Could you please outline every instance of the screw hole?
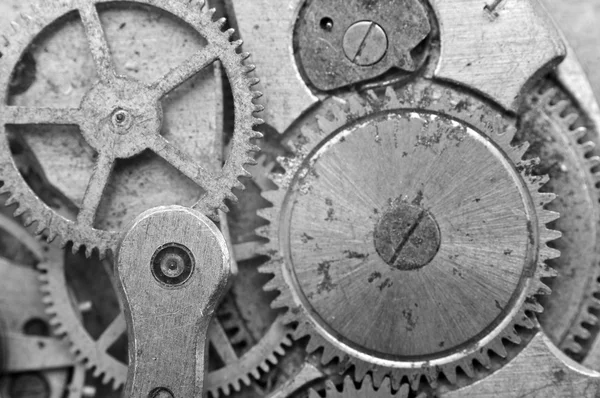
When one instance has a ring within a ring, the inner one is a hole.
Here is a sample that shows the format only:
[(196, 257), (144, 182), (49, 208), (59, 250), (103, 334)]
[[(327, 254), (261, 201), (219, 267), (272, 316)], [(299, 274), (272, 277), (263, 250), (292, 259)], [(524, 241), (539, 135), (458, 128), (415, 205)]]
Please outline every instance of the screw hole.
[(332, 19), (328, 17), (325, 17), (321, 19), (320, 24), (321, 29), (322, 29), (328, 32), (331, 32), (334, 26), (333, 20)]
[(26, 335), (37, 336), (41, 336), (46, 337), (50, 335), (50, 328), (48, 324), (44, 320), (37, 318), (32, 318), (25, 323), (23, 327), (23, 333)]

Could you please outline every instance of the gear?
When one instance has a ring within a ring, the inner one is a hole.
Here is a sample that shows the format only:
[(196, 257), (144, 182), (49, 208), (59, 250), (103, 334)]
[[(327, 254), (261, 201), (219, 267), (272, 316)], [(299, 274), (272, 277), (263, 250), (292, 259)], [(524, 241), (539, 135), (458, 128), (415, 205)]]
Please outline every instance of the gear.
[(600, 176), (595, 170), (600, 164), (595, 145), (590, 139), (592, 132), (577, 105), (561, 87), (551, 79), (543, 79), (527, 96), (522, 114), (520, 132), (517, 138), (531, 143), (530, 153), (542, 160), (536, 170), (537, 174), (547, 174), (551, 177), (547, 189), (559, 196), (547, 209), (561, 213), (561, 218), (554, 223), (553, 227), (562, 232), (563, 236), (552, 244), (561, 251), (561, 257), (553, 260), (549, 264), (562, 276), (549, 282), (554, 294), (542, 301), (545, 310), (540, 316), (540, 322), (544, 330), (556, 345), (576, 360), (582, 360), (585, 355), (585, 349), (592, 339), (591, 329), (598, 324), (597, 312), (600, 308), (600, 301), (596, 298), (600, 291), (600, 268), (597, 263), (600, 250), (598, 240), (600, 216), (597, 205), (600, 200), (600, 192), (597, 185)]
[(544, 209), (555, 195), (538, 192), (548, 178), (531, 175), (536, 162), (522, 160), (528, 145), (510, 146), (516, 129), (493, 108), (470, 96), (425, 80), (420, 80), (407, 87), (330, 99), (308, 115), (288, 137), (294, 157), (280, 161), (287, 173), (274, 179), (280, 189), (264, 195), (274, 205), (262, 215), (280, 228), (272, 233), (267, 229), (261, 232), (270, 240), (265, 251), (271, 258), (261, 271), (275, 276), (264, 288), (281, 292), (272, 304), (274, 308), (287, 308), (284, 322), (296, 325), (294, 337), (308, 336), (308, 352), (322, 349), (323, 364), (337, 358), (344, 369), (354, 366), (357, 381), (372, 373), (376, 386), (388, 375), (396, 390), (405, 377), (416, 390), (422, 376), (434, 386), (441, 372), (452, 384), (457, 382), (457, 367), (473, 378), (475, 362), (490, 368), (490, 352), (506, 357), (505, 341), (521, 343), (515, 327), (534, 328), (534, 313), (543, 310), (533, 296), (549, 293), (549, 289), (540, 279), (557, 275), (545, 262), (560, 254), (546, 245), (561, 235), (545, 226), (559, 216)]
[[(239, 391), (243, 385), (250, 385), (253, 379), (257, 380), (274, 365), (278, 364), (278, 357), (284, 354), (284, 349), (292, 344), (289, 338), (290, 329), (283, 325), (281, 317), (272, 311), (263, 295), (260, 287), (264, 282), (264, 276), (256, 271), (256, 266), (249, 263), (242, 263), (229, 293), (218, 307), (216, 318), (209, 331), (210, 352), (208, 373), (205, 379), (205, 388), (214, 398), (221, 393), (228, 395), (233, 391)], [(104, 383), (110, 383), (116, 389), (125, 383), (127, 374), (127, 365), (107, 352), (111, 345), (125, 333), (125, 324), (123, 316), (119, 315), (98, 338), (94, 338), (83, 325), (80, 312), (70, 292), (68, 279), (65, 274), (65, 262), (61, 256), (55, 256), (49, 261), (39, 264), (41, 285), (48, 306), (47, 311), (57, 329), (57, 333), (66, 336), (70, 342), (72, 351), (82, 363), (94, 371), (94, 376), (101, 377)], [(259, 204), (256, 199), (261, 197), (250, 189), (241, 193), (244, 205)], [(266, 183), (263, 167), (251, 167), (253, 178), (259, 178)], [(243, 226), (233, 225), (233, 238), (246, 235)], [(262, 157), (261, 162), (268, 170), (272, 169)], [(233, 213), (237, 213), (240, 204), (233, 207)], [(268, 308), (267, 314), (260, 308)], [(247, 223), (254, 227), (256, 222)], [(256, 209), (252, 211), (256, 218)], [(108, 263), (105, 269), (111, 269)]]
[[(0, 380), (0, 396), (8, 398), (16, 398), (28, 393), (36, 394), (45, 393), (48, 398), (80, 398), (84, 393), (88, 393), (94, 389), (85, 385), (85, 367), (77, 364), (69, 368), (56, 368), (55, 358), (47, 358), (50, 352), (66, 358), (66, 347), (63, 352), (55, 349), (63, 346), (59, 343), (52, 343), (53, 347), (47, 346), (51, 339), (47, 339), (42, 329), (48, 325), (38, 293), (31, 283), (35, 282), (36, 272), (29, 264), (42, 261), (44, 257), (45, 245), (34, 237), (15, 220), (0, 212), (0, 244), (3, 256), (0, 267), (5, 275), (2, 291), (4, 296), (0, 298), (4, 307), (0, 320), (2, 347), (7, 356), (1, 359), (11, 358), (15, 362), (22, 364), (32, 361), (42, 367), (31, 366), (25, 371), (14, 372), (14, 369), (4, 368)], [(15, 295), (16, 287), (15, 281), (19, 281), (20, 295)], [(21, 342), (20, 344), (11, 344), (11, 339)], [(24, 355), (29, 360), (18, 359)], [(8, 362), (3, 361), (1, 366), (6, 366)], [(21, 345), (28, 340), (29, 344)], [(9, 245), (11, 250), (5, 250)], [(20, 352), (23, 347), (29, 347)], [(12, 283), (12, 287), (5, 285)]]
[[(24, 18), (22, 25), (4, 49), (0, 70), (3, 77), (0, 88), (7, 96), (13, 69), (30, 43), (45, 27), (74, 10), (79, 11), (91, 49), (99, 80), (86, 94), (78, 108), (43, 108), (2, 105), (0, 112), (1, 130), (0, 149), (4, 154), (0, 163), (0, 174), (5, 183), (0, 192), (10, 194), (7, 204), (19, 203), (17, 214), (23, 214), (27, 224), (38, 223), (36, 232), (40, 234), (45, 231), (50, 241), (59, 235), (65, 244), (72, 240), (74, 250), (85, 245), (88, 257), (96, 247), (102, 255), (116, 247), (119, 235), (118, 231), (99, 230), (94, 227), (97, 210), (116, 159), (129, 159), (149, 149), (165, 160), (205, 191), (194, 207), (218, 220), (216, 209), (226, 211), (225, 199), (236, 200), (231, 189), (243, 187), (237, 178), (248, 175), (243, 165), (255, 163), (250, 153), (259, 149), (250, 142), (261, 134), (252, 130), (254, 126), (261, 123), (252, 113), (263, 110), (252, 101), (261, 95), (249, 88), (259, 82), (247, 76), (254, 66), (244, 66), (243, 62), (249, 55), (235, 52), (242, 42), (229, 42), (233, 30), (222, 32), (225, 20), (212, 21), (213, 10), (202, 12), (203, 2), (180, 3), (167, 0), (154, 0), (147, 3), (179, 18), (195, 29), (208, 43), (201, 51), (151, 85), (146, 85), (132, 78), (117, 76), (95, 4), (115, 3), (107, 0), (84, 1), (66, 0), (59, 2), (44, 2), (37, 11), (35, 18)], [(97, 154), (96, 164), (80, 206), (76, 221), (66, 219), (40, 200), (20, 175), (10, 155), (7, 125), (46, 125), (51, 124), (78, 125), (85, 140)], [(231, 153), (220, 172), (213, 173), (200, 166), (161, 135), (162, 113), (161, 99), (215, 60), (220, 61), (230, 80), (235, 103), (235, 128), (231, 145)]]
[[(218, 309), (218, 317), (213, 323), (209, 331), (209, 342), (217, 358), (209, 357), (209, 361), (217, 359), (220, 366), (211, 366), (205, 380), (206, 389), (217, 397), (220, 391), (227, 395), (233, 390), (239, 391), (243, 385), (249, 385), (252, 379), (259, 379), (261, 371), (265, 372), (269, 370), (270, 366), (278, 363), (277, 356), (284, 355), (284, 348), (292, 344), (288, 336), (289, 330), (283, 326), (281, 318), (277, 317), (263, 333), (260, 339), (256, 341), (256, 334), (242, 326), (241, 315), (238, 308), (241, 302), (248, 298), (233, 299), (231, 293)], [(106, 328), (98, 338), (93, 338), (82, 323), (81, 315), (73, 299), (65, 273), (64, 262), (56, 258), (38, 265), (41, 272), (40, 277), (47, 307), (47, 312), (51, 317), (51, 322), (56, 328), (56, 333), (67, 337), (71, 344), (72, 351), (81, 362), (94, 371), (94, 377), (102, 377), (103, 383), (112, 383), (114, 389), (124, 385), (127, 375), (127, 364), (112, 356), (107, 350), (127, 331), (122, 313)], [(252, 277), (245, 274), (240, 283), (252, 283)]]
[[(342, 391), (339, 391), (331, 381), (326, 382), (325, 394), (325, 398), (408, 398), (410, 390), (409, 386), (405, 384), (396, 392), (392, 392), (391, 386), (389, 379), (385, 379), (382, 384), (378, 389), (374, 388), (371, 378), (367, 376), (358, 389), (350, 377), (345, 377)], [(322, 396), (312, 389), (309, 394), (309, 398), (321, 398)], [(425, 395), (420, 395), (416, 398), (425, 398)]]

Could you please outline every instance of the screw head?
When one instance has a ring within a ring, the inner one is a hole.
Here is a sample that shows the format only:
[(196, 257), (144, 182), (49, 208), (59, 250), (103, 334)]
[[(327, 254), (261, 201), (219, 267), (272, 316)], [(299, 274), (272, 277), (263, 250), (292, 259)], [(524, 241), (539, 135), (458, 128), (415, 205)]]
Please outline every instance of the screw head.
[(401, 202), (392, 205), (383, 214), (375, 228), (374, 235), (374, 242), (377, 253), (387, 264), (396, 269), (408, 271), (422, 268), (431, 262), (439, 250), (441, 242), (441, 234), (437, 222), (427, 210), (416, 204)]
[(387, 35), (383, 28), (377, 23), (370, 21), (361, 21), (355, 23), (349, 27), (344, 36), (343, 41), (343, 49), (346, 56), (350, 61), (360, 66), (368, 66), (373, 65), (381, 61), (387, 53), (388, 45), (388, 40)]
[(192, 254), (188, 248), (182, 245), (175, 243), (169, 243), (158, 248), (154, 254), (151, 261), (151, 267), (153, 275), (157, 281), (168, 287), (177, 287), (186, 283), (192, 275), (195, 267), (195, 260)]
[(118, 134), (126, 134), (133, 123), (133, 117), (130, 112), (126, 110), (118, 108), (112, 113), (111, 120), (113, 128)]

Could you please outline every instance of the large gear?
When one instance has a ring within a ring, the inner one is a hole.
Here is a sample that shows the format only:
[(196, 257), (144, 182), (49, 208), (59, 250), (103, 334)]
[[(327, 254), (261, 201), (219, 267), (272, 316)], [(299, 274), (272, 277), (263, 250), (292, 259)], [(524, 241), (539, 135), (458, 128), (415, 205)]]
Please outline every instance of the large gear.
[(549, 282), (553, 292), (552, 296), (543, 299), (544, 313), (540, 315), (540, 322), (544, 330), (556, 345), (576, 360), (582, 360), (598, 323), (597, 312), (600, 308), (600, 302), (597, 297), (600, 292), (600, 269), (597, 258), (600, 247), (598, 243), (600, 215), (598, 211), (600, 192), (597, 185), (600, 177), (596, 169), (600, 164), (600, 158), (591, 139), (593, 133), (588, 122), (576, 103), (557, 82), (549, 77), (540, 81), (527, 95), (521, 114), (521, 127), (517, 138), (532, 143), (529, 152), (542, 160), (535, 172), (550, 175), (550, 181), (547, 188), (559, 197), (547, 207), (561, 214), (561, 218), (552, 225), (564, 235), (552, 244), (561, 252), (560, 258), (551, 260), (550, 264), (561, 276)]
[[(112, 383), (113, 388), (117, 389), (125, 383), (127, 375), (127, 364), (111, 355), (107, 350), (127, 331), (123, 314), (118, 315), (98, 338), (94, 338), (85, 327), (81, 319), (81, 315), (69, 291), (69, 287), (65, 275), (64, 262), (57, 258), (52, 261), (39, 264), (40, 272), (41, 288), (45, 295), (45, 300), (52, 324), (56, 327), (56, 333), (66, 337), (70, 343), (72, 351), (79, 361), (92, 370), (95, 377), (102, 378), (103, 383)], [(252, 345), (240, 353), (235, 350), (236, 345), (242, 343), (244, 338), (239, 330), (232, 337), (231, 332), (237, 329), (232, 323), (231, 314), (232, 308), (236, 305), (229, 296), (221, 305), (218, 311), (218, 317), (211, 326), (209, 334), (209, 342), (222, 365), (208, 372), (206, 378), (206, 388), (215, 398), (221, 392), (228, 396), (232, 391), (239, 391), (243, 385), (249, 385), (252, 379), (258, 379), (261, 373), (269, 370), (270, 366), (278, 363), (277, 357), (284, 354), (284, 348), (292, 343), (287, 335), (289, 331), (282, 323), (280, 318), (275, 319), (259, 341), (252, 341)]]
[[(115, 2), (102, 0), (66, 0), (58, 2), (43, 2), (32, 17), (26, 17), (17, 31), (7, 42), (0, 65), (0, 91), (8, 95), (13, 70), (30, 44), (44, 28), (72, 11), (78, 11), (83, 22), (98, 75), (100, 80), (89, 90), (78, 108), (42, 108), (10, 106), (3, 103), (0, 111), (1, 127), (0, 151), (4, 153), (0, 162), (0, 174), (4, 182), (0, 192), (10, 194), (7, 204), (19, 203), (17, 214), (23, 214), (27, 225), (37, 221), (37, 233), (44, 233), (51, 240), (60, 235), (64, 243), (71, 241), (75, 250), (84, 245), (89, 256), (94, 248), (103, 255), (117, 246), (119, 232), (95, 229), (94, 224), (98, 207), (116, 159), (128, 159), (146, 150), (150, 150), (164, 159), (205, 191), (194, 207), (218, 220), (217, 210), (227, 211), (224, 199), (236, 200), (231, 189), (243, 187), (237, 178), (248, 175), (243, 166), (255, 162), (250, 154), (258, 149), (250, 140), (261, 136), (252, 128), (262, 122), (252, 115), (262, 109), (252, 101), (261, 94), (250, 89), (258, 80), (247, 76), (254, 68), (243, 63), (249, 54), (235, 52), (242, 42), (229, 42), (233, 30), (223, 31), (224, 19), (212, 22), (214, 10), (202, 11), (205, 2), (175, 2), (167, 0), (136, 1), (161, 9), (182, 20), (195, 29), (208, 43), (204, 49), (151, 85), (115, 74), (110, 53), (95, 6)], [(84, 138), (97, 154), (96, 164), (80, 206), (76, 221), (67, 219), (42, 202), (22, 178), (11, 157), (6, 125), (44, 125), (48, 124), (78, 125)], [(211, 173), (161, 136), (162, 110), (160, 99), (208, 65), (218, 60), (226, 72), (232, 88), (235, 107), (235, 123), (230, 155), (218, 173)]]
[[(209, 343), (211, 350), (205, 388), (214, 397), (229, 394), (251, 384), (253, 380), (257, 380), (279, 362), (279, 358), (292, 343), (289, 337), (290, 329), (283, 324), (281, 317), (271, 311), (267, 299), (263, 297), (261, 287), (265, 277), (256, 271), (256, 259), (247, 262), (243, 261), (256, 257), (245, 254), (244, 259), (238, 259), (240, 265), (237, 276), (229, 292), (217, 309), (216, 317), (209, 331)], [(99, 337), (94, 338), (84, 325), (79, 309), (65, 272), (64, 255), (54, 252), (54, 256), (39, 264), (41, 287), (49, 315), (57, 333), (68, 340), (73, 354), (104, 383), (111, 384), (115, 390), (125, 384), (127, 373), (127, 364), (109, 353), (109, 349), (125, 332), (125, 322), (121, 313), (102, 332)], [(249, 189), (239, 193), (242, 201), (232, 207), (234, 215), (239, 205), (262, 205), (257, 199), (261, 195)], [(273, 168), (261, 156), (259, 164), (250, 168), (253, 178), (266, 182), (264, 172)], [(233, 223), (232, 238), (246, 238), (248, 227)], [(247, 222), (251, 230), (257, 225), (255, 220)], [(270, 309), (268, 314), (261, 313), (261, 306)], [(256, 219), (256, 210), (244, 209), (254, 214), (251, 218)], [(110, 272), (111, 267), (105, 259), (105, 269)], [(104, 294), (115, 295), (112, 291)], [(103, 301), (113, 301), (106, 297)]]
[(533, 296), (550, 293), (541, 279), (557, 275), (545, 262), (558, 256), (559, 252), (546, 246), (561, 235), (545, 226), (559, 216), (543, 208), (555, 198), (552, 194), (539, 192), (548, 179), (531, 174), (536, 162), (522, 160), (528, 145), (511, 146), (516, 129), (502, 115), (479, 99), (422, 79), (406, 87), (331, 98), (305, 117), (287, 137), (293, 157), (280, 160), (287, 173), (274, 178), (280, 189), (264, 195), (274, 205), (262, 215), (280, 229), (262, 232), (270, 240), (265, 251), (271, 258), (261, 271), (275, 276), (264, 288), (280, 292), (272, 307), (287, 309), (284, 322), (296, 325), (295, 338), (309, 336), (307, 351), (322, 349), (322, 363), (338, 359), (343, 368), (353, 367), (357, 381), (371, 372), (376, 386), (388, 375), (395, 390), (405, 378), (416, 390), (423, 375), (433, 386), (441, 373), (452, 383), (457, 382), (457, 368), (473, 378), (475, 362), (490, 368), (490, 352), (506, 357), (505, 342), (521, 343), (515, 327), (534, 328), (534, 313), (543, 311)]
[[(397, 391), (393, 393), (389, 379), (385, 379), (379, 388), (376, 389), (373, 385), (371, 378), (368, 375), (358, 388), (350, 377), (346, 377), (344, 380), (343, 387), (341, 391), (330, 381), (326, 382), (325, 393), (325, 398), (409, 398), (410, 388), (405, 384)], [(318, 394), (314, 389), (309, 392), (309, 398), (322, 398), (322, 395)], [(417, 398), (425, 398), (424, 394), (417, 396)]]

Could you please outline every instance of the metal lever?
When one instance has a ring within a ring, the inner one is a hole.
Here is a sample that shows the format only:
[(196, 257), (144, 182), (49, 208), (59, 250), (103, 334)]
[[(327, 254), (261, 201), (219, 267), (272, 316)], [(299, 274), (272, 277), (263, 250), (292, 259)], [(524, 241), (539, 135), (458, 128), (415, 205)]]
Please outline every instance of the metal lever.
[(224, 237), (212, 221), (197, 211), (177, 206), (154, 208), (139, 216), (125, 234), (118, 249), (116, 267), (117, 284), (124, 308), (129, 340), (129, 370), (124, 396), (134, 398), (183, 398), (202, 397), (206, 358), (207, 331), (216, 306), (225, 292), (230, 272), (229, 252)]

